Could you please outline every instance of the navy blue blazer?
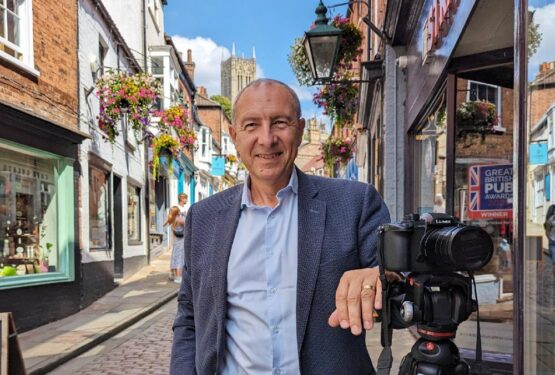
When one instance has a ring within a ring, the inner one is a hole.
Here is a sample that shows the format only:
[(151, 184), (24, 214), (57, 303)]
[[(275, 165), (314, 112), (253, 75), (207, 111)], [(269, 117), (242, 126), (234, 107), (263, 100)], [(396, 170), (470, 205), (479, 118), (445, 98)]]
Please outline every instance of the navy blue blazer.
[[(377, 227), (389, 221), (389, 213), (382, 199), (372, 186), (358, 182), (305, 175), (298, 170), (298, 226), (297, 319), (297, 341), (301, 373), (308, 375), (365, 375), (375, 372), (365, 345), (365, 335), (355, 336), (347, 330), (328, 327), (328, 318), (335, 308), (335, 293), (340, 279), (345, 271), (377, 265)], [(185, 261), (183, 280), (178, 296), (178, 310), (173, 327), (174, 333), (170, 370), (171, 375), (215, 375), (225, 357), (226, 280), (228, 260), (240, 214), (242, 184), (196, 203), (188, 212), (184, 237)]]

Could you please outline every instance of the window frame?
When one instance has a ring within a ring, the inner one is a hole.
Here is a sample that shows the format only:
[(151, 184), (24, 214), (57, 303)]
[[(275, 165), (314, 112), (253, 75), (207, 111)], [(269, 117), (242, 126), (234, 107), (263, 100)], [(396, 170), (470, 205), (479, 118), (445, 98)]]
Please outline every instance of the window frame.
[[(19, 52), (22, 56), (21, 60), (5, 52), (0, 50), (0, 59), (8, 62), (22, 69), (33, 76), (38, 77), (40, 76), (40, 72), (34, 67), (33, 28), (33, 7), (32, 0), (16, 0), (19, 4), (20, 9), (19, 16), (19, 32), (20, 44), (19, 46), (12, 43), (5, 37), (0, 37), (0, 44), (5, 45), (9, 48)], [(4, 6), (6, 0), (0, 0)]]
[[(143, 243), (142, 238), (142, 222), (141, 218), (142, 212), (142, 205), (143, 207), (141, 196), (141, 187), (135, 185), (129, 182), (127, 184), (127, 228), (128, 226), (127, 235), (128, 245), (139, 245)], [(131, 212), (129, 208), (129, 203), (130, 195), (129, 197), (130, 188), (134, 190), (138, 197), (137, 203), (138, 205), (138, 209), (136, 221), (137, 226), (138, 238), (130, 238), (129, 233), (129, 228), (130, 214)]]
[[(112, 230), (112, 215), (111, 178), (111, 172), (93, 164), (89, 162), (89, 176), (88, 180), (89, 194), (89, 229), (88, 233), (89, 247), (89, 252), (93, 252), (105, 250), (111, 250), (112, 248), (113, 235)], [(106, 210), (107, 216), (106, 229), (107, 227), (106, 240), (106, 246), (102, 247), (91, 247), (91, 231), (90, 218), (91, 214), (90, 209), (90, 202), (91, 196), (90, 192), (92, 179), (92, 175), (91, 170), (94, 169), (105, 174), (106, 178), (106, 196), (105, 198), (107, 202)]]
[(54, 159), (58, 161), (58, 165), (54, 172), (56, 199), (57, 208), (58, 268), (57, 272), (52, 272), (27, 275), (23, 277), (16, 276), (12, 277), (5, 277), (1, 279), (0, 290), (4, 290), (24, 287), (75, 281), (75, 211), (74, 193), (75, 194), (73, 159), (68, 158), (20, 144), (2, 139), (0, 139), (0, 146), (9, 150), (34, 156), (40, 158)]

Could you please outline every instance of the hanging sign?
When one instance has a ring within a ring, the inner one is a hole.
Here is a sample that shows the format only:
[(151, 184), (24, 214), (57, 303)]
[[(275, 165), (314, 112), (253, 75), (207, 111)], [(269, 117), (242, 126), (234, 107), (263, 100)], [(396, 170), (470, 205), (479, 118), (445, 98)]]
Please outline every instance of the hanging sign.
[(513, 167), (510, 165), (478, 165), (470, 166), (468, 172), (468, 204), (467, 217), (470, 219), (485, 220), (492, 219), (512, 219), (513, 197)]
[(548, 160), (548, 145), (546, 140), (541, 142), (534, 142), (530, 144), (529, 149), (529, 165), (543, 165), (547, 164)]
[(212, 176), (224, 176), (225, 172), (225, 156), (212, 156), (211, 172)]

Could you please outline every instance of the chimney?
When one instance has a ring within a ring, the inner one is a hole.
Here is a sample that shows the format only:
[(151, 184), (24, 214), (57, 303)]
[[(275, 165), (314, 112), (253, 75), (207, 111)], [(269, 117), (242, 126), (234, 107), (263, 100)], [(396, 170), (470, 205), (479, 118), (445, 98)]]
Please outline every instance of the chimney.
[(204, 86), (200, 86), (199, 85), (198, 90), (199, 95), (204, 96), (202, 97), (208, 98), (206, 88)]
[(185, 67), (189, 76), (194, 83), (194, 79), (195, 63), (193, 62), (192, 55), (192, 51), (193, 50), (189, 49), (187, 51), (187, 60), (185, 63)]

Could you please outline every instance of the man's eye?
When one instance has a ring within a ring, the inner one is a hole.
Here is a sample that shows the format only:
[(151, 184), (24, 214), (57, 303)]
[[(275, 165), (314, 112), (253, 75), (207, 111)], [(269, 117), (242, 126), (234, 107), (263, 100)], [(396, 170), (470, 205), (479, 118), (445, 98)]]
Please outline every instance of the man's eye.
[(276, 120), (271, 124), (276, 127), (280, 129), (286, 128), (289, 124), (287, 121), (283, 120)]
[(251, 130), (255, 128), (256, 124), (252, 123), (248, 123), (243, 126), (244, 131), (245, 130)]

